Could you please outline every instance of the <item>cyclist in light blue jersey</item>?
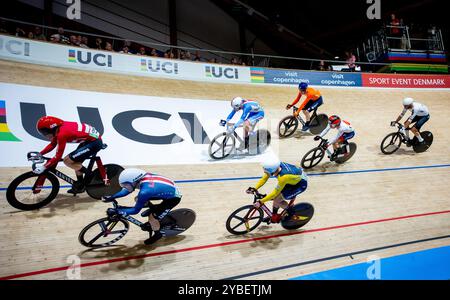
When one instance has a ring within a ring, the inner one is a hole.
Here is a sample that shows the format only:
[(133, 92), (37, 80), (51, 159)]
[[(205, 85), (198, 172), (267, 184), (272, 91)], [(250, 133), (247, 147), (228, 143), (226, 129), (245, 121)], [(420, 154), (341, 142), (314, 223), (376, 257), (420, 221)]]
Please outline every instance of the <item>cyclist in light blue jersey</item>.
[[(239, 110), (242, 110), (242, 114), (240, 119), (232, 126), (228, 128), (229, 133), (231, 133), (237, 128), (243, 124), (244, 132), (244, 140), (247, 140), (248, 135), (252, 133), (257, 123), (264, 118), (264, 111), (260, 104), (254, 100), (248, 99), (244, 99), (240, 97), (235, 97), (231, 102), (232, 111), (228, 116), (226, 120), (221, 120), (220, 125), (225, 126), (234, 116)], [(240, 145), (239, 150), (245, 149), (246, 145)]]

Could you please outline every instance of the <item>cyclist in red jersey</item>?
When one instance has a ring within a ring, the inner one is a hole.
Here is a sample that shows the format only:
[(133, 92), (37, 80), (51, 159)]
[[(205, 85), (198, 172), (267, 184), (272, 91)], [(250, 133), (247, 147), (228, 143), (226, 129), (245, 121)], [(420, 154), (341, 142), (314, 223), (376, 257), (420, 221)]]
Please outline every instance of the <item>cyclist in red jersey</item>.
[(50, 116), (44, 116), (39, 119), (36, 126), (39, 133), (52, 142), (39, 153), (45, 155), (57, 147), (56, 153), (54, 157), (48, 161), (45, 165), (39, 166), (33, 171), (38, 174), (42, 173), (47, 169), (54, 168), (62, 158), (67, 143), (80, 143), (77, 149), (65, 156), (63, 160), (64, 164), (76, 171), (77, 180), (67, 193), (79, 193), (84, 192), (83, 175), (87, 169), (82, 164), (84, 160), (95, 154), (102, 149), (103, 143), (100, 135), (96, 129), (88, 124), (82, 123), (64, 121), (58, 118)]

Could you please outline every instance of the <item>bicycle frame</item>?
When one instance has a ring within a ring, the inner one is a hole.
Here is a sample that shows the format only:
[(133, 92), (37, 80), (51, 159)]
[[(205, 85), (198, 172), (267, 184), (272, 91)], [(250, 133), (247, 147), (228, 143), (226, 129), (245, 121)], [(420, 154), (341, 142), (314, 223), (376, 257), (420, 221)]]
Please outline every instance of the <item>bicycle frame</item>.
[[(315, 119), (317, 115), (317, 109), (319, 108), (315, 108), (312, 113), (310, 117), (310, 121), (315, 120)], [(300, 115), (300, 113), (298, 113), (296, 117), (299, 122), (303, 125), (306, 123)], [(298, 107), (294, 106), (293, 107), (293, 112), (294, 114), (299, 110)]]
[[(120, 218), (128, 221), (138, 226), (140, 226), (144, 224), (140, 221), (128, 215), (122, 216), (124, 215), (119, 215)], [(118, 203), (117, 200), (113, 200), (112, 202), (115, 209), (119, 208), (118, 207)]]
[[(95, 162), (103, 180), (105, 185), (109, 185), (111, 181), (107, 178), (107, 174), (101, 159), (99, 156), (91, 156), (89, 162), (84, 178), (85, 185), (87, 180), (92, 174), (92, 172)], [(55, 176), (72, 185), (75, 181), (74, 179), (58, 170), (54, 168), (47, 171), (49, 173)], [(46, 174), (40, 174), (33, 187), (33, 193), (39, 193), (44, 183), (46, 178)], [(31, 157), (28, 153), (28, 160), (33, 161), (33, 165), (32, 167), (34, 171), (36, 165), (44, 162), (50, 160), (50, 158), (38, 155), (37, 157)], [(29, 152), (32, 153), (37, 153), (35, 152)]]
[[(269, 217), (271, 218), (273, 214), (271, 210), (264, 204), (263, 203), (260, 207), (268, 216)], [(287, 209), (288, 208), (292, 207), (294, 202), (296, 198), (294, 198), (290, 200), (289, 201), (287, 208), (282, 210), (280, 214), (280, 215), (284, 214), (284, 213)], [(246, 216), (245, 219), (248, 219), (252, 217), (257, 210), (255, 207), (254, 209), (250, 210)], [(254, 199), (253, 203), (254, 203), (260, 199), (262, 199), (265, 195), (258, 194), (254, 193)], [(245, 227), (246, 225), (247, 230), (249, 230), (249, 226), (248, 222), (245, 222)]]

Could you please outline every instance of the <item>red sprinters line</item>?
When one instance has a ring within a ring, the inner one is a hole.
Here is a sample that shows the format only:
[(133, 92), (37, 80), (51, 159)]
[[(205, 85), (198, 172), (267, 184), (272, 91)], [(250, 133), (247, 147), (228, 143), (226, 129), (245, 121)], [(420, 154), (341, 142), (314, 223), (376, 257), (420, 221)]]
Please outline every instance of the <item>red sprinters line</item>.
[(221, 247), (238, 244), (287, 236), (310, 233), (359, 226), (390, 221), (414, 218), (433, 215), (450, 213), (450, 209), (445, 211), (433, 212), (396, 217), (384, 219), (376, 220), (347, 224), (315, 229), (285, 233), (260, 237), (220, 243), (206, 245), (159, 252), (134, 256), (129, 256), (106, 260), (90, 262), (78, 265), (66, 266), (41, 270), (30, 272), (0, 277), (0, 280), (6, 280), (26, 277), (43, 274), (61, 271), (64, 271), (70, 268), (78, 267), (82, 268), (87, 267), (112, 263), (137, 259), (141, 259), (145, 258), (185, 252)]

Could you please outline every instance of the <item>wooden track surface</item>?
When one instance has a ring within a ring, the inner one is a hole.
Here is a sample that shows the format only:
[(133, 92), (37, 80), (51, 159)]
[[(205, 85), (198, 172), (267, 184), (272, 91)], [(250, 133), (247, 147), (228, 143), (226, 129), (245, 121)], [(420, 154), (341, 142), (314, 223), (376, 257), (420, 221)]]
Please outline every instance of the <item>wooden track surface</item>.
[[(325, 102), (321, 109), (328, 114), (337, 114), (352, 123), (356, 131), (357, 152), (350, 161), (342, 165), (323, 162), (308, 174), (338, 172), (338, 174), (310, 176), (308, 190), (299, 198), (315, 205), (315, 215), (312, 221), (300, 231), (288, 232), (279, 225), (263, 226), (246, 236), (230, 236), (224, 226), (226, 218), (236, 208), (251, 203), (251, 198), (243, 192), (247, 187), (255, 184), (256, 180), (244, 180), (189, 182), (178, 184), (184, 196), (179, 206), (193, 209), (197, 215), (196, 223), (181, 236), (161, 240), (154, 246), (143, 245), (146, 234), (132, 225), (129, 233), (116, 247), (89, 250), (77, 243), (78, 234), (85, 225), (103, 216), (108, 206), (83, 194), (76, 197), (66, 196), (64, 188), (54, 202), (39, 211), (25, 212), (17, 211), (7, 204), (4, 191), (0, 191), (0, 238), (0, 277), (24, 274), (18, 278), (33, 279), (66, 278), (67, 257), (78, 254), (82, 264), (97, 263), (81, 268), (81, 279), (217, 279), (235, 277), (246, 279), (283, 279), (365, 261), (369, 255), (390, 256), (450, 244), (450, 239), (446, 238), (395, 247), (368, 253), (325, 260), (321, 262), (283, 268), (274, 271), (270, 269), (363, 250), (447, 235), (450, 233), (450, 166), (435, 166), (450, 164), (450, 139), (448, 133), (450, 109), (450, 91), (439, 90), (358, 89), (320, 88)], [(266, 108), (266, 124), (275, 135), (278, 120), (290, 113), (283, 108), (296, 96), (296, 88), (264, 85), (220, 84), (135, 77), (61, 69), (0, 61), (0, 82), (104, 92), (187, 98), (225, 100), (238, 96), (257, 99)], [(423, 128), (434, 133), (434, 142), (429, 151), (419, 154), (404, 146), (395, 154), (388, 156), (381, 154), (379, 147), (382, 138), (393, 130), (388, 124), (401, 110), (401, 98), (411, 96), (429, 106), (431, 119)], [(260, 176), (262, 172), (257, 164), (233, 164), (161, 166), (140, 166), (150, 171), (178, 180), (248, 177)], [(292, 138), (274, 141), (274, 149), (283, 161), (298, 164), (304, 153), (317, 145), (310, 136), (297, 135)], [(1, 168), (0, 173), (0, 187), (6, 187), (12, 179), (30, 169), (24, 168)], [(419, 167), (432, 166), (436, 167), (378, 171), (385, 168)], [(120, 201), (124, 205), (133, 205), (132, 196)], [(262, 190), (267, 191), (275, 184), (272, 179)], [(373, 170), (360, 173), (345, 173), (346, 171)], [(421, 215), (436, 212), (440, 214)]]

